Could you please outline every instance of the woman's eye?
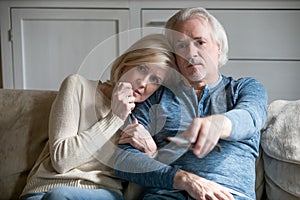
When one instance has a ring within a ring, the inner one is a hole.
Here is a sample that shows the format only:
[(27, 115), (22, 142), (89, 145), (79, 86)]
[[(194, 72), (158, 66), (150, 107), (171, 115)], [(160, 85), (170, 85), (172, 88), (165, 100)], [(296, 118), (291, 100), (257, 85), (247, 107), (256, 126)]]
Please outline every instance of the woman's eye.
[(187, 45), (184, 43), (179, 43), (176, 45), (176, 49), (178, 49), (178, 50), (186, 48)]
[(138, 65), (140, 66), (137, 66), (137, 70), (141, 72), (146, 72), (147, 70), (148, 69), (144, 66), (142, 65)]
[(161, 84), (161, 82), (162, 82), (160, 78), (156, 76), (151, 76), (150, 78), (150, 82), (154, 84)]

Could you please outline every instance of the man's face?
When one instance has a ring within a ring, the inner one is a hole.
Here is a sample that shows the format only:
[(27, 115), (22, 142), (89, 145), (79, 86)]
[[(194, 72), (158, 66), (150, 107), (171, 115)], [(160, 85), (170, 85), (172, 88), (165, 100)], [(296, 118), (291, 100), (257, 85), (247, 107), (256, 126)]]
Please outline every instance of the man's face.
[(174, 29), (175, 31), (173, 35), (172, 41), (176, 56), (177, 63), (180, 71), (186, 79), (187, 78), (191, 82), (196, 82), (203, 81), (208, 84), (215, 82), (218, 78), (218, 58), (221, 52), (217, 43), (213, 38), (212, 35), (211, 27), (205, 19), (199, 17), (197, 18), (190, 19), (184, 22), (179, 22), (175, 25)]

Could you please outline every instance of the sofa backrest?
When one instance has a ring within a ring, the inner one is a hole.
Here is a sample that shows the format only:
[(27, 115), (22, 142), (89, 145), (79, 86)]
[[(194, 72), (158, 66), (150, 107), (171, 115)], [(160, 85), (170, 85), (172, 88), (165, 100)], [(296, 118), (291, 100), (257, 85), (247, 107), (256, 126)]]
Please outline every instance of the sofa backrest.
[(35, 161), (41, 152), (48, 137), (48, 123), (51, 106), (58, 92), (54, 91), (21, 90), (0, 89), (0, 171), (0, 189), (1, 199), (18, 199), (20, 194), (26, 183), (27, 176)]
[[(18, 90), (0, 89), (0, 191), (1, 199), (18, 199), (26, 183), (26, 179), (37, 158), (40, 154), (48, 138), (48, 123), (50, 110), (53, 102), (58, 92), (56, 91)], [(261, 150), (260, 155), (256, 163), (256, 192), (258, 200), (266, 199), (265, 194), (270, 199), (299, 199), (300, 195), (300, 188), (298, 183), (300, 172), (300, 136), (300, 100), (296, 101), (276, 101), (271, 103), (268, 108), (269, 117), (265, 127), (262, 131)], [(285, 114), (291, 118), (288, 118), (281, 113)], [(280, 191), (278, 187), (274, 185), (280, 185)], [(267, 176), (267, 182), (264, 180)]]

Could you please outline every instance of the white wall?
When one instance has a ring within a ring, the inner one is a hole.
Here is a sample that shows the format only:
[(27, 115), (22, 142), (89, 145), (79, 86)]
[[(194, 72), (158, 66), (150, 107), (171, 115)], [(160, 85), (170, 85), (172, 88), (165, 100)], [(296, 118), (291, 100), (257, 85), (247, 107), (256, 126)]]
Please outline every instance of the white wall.
[[(229, 63), (220, 70), (225, 74), (236, 78), (247, 76), (255, 77), (264, 84), (269, 95), (269, 101), (280, 99), (295, 100), (300, 98), (300, 81), (298, 77), (300, 73), (300, 28), (299, 24), (300, 14), (300, 1), (294, 0), (283, 1), (273, 0), (256, 0), (252, 1), (244, 0), (237, 1), (223, 0), (189, 0), (185, 1), (173, 0), (152, 1), (148, 0), (137, 1), (133, 0), (59, 0), (55, 1), (47, 0), (22, 0), (6, 1), (0, 0), (0, 19), (3, 83), (4, 88), (39, 89), (52, 89), (57, 90), (63, 78), (70, 73), (82, 72), (80, 67), (85, 61), (91, 68), (83, 73), (94, 79), (98, 77), (101, 70), (108, 72), (107, 65), (129, 45), (143, 34), (151, 33), (150, 26), (156, 33), (166, 20), (179, 9), (184, 7), (201, 6), (206, 8), (218, 18), (224, 26), (228, 34), (229, 44)], [(89, 60), (85, 60), (94, 47), (102, 43), (103, 46), (101, 56), (95, 57)], [(105, 42), (113, 35), (130, 29), (130, 34), (111, 39), (112, 43)], [(141, 31), (135, 28), (149, 28)], [(8, 37), (11, 32), (11, 39)], [(99, 68), (99, 72), (95, 73)]]

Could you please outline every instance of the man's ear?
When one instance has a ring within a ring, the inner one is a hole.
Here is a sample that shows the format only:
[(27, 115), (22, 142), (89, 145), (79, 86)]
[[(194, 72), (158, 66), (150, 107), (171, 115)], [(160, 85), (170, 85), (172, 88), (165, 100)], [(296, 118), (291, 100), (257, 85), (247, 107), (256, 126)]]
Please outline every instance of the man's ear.
[(220, 44), (218, 44), (218, 54), (221, 55), (222, 53), (222, 51), (220, 47)]

